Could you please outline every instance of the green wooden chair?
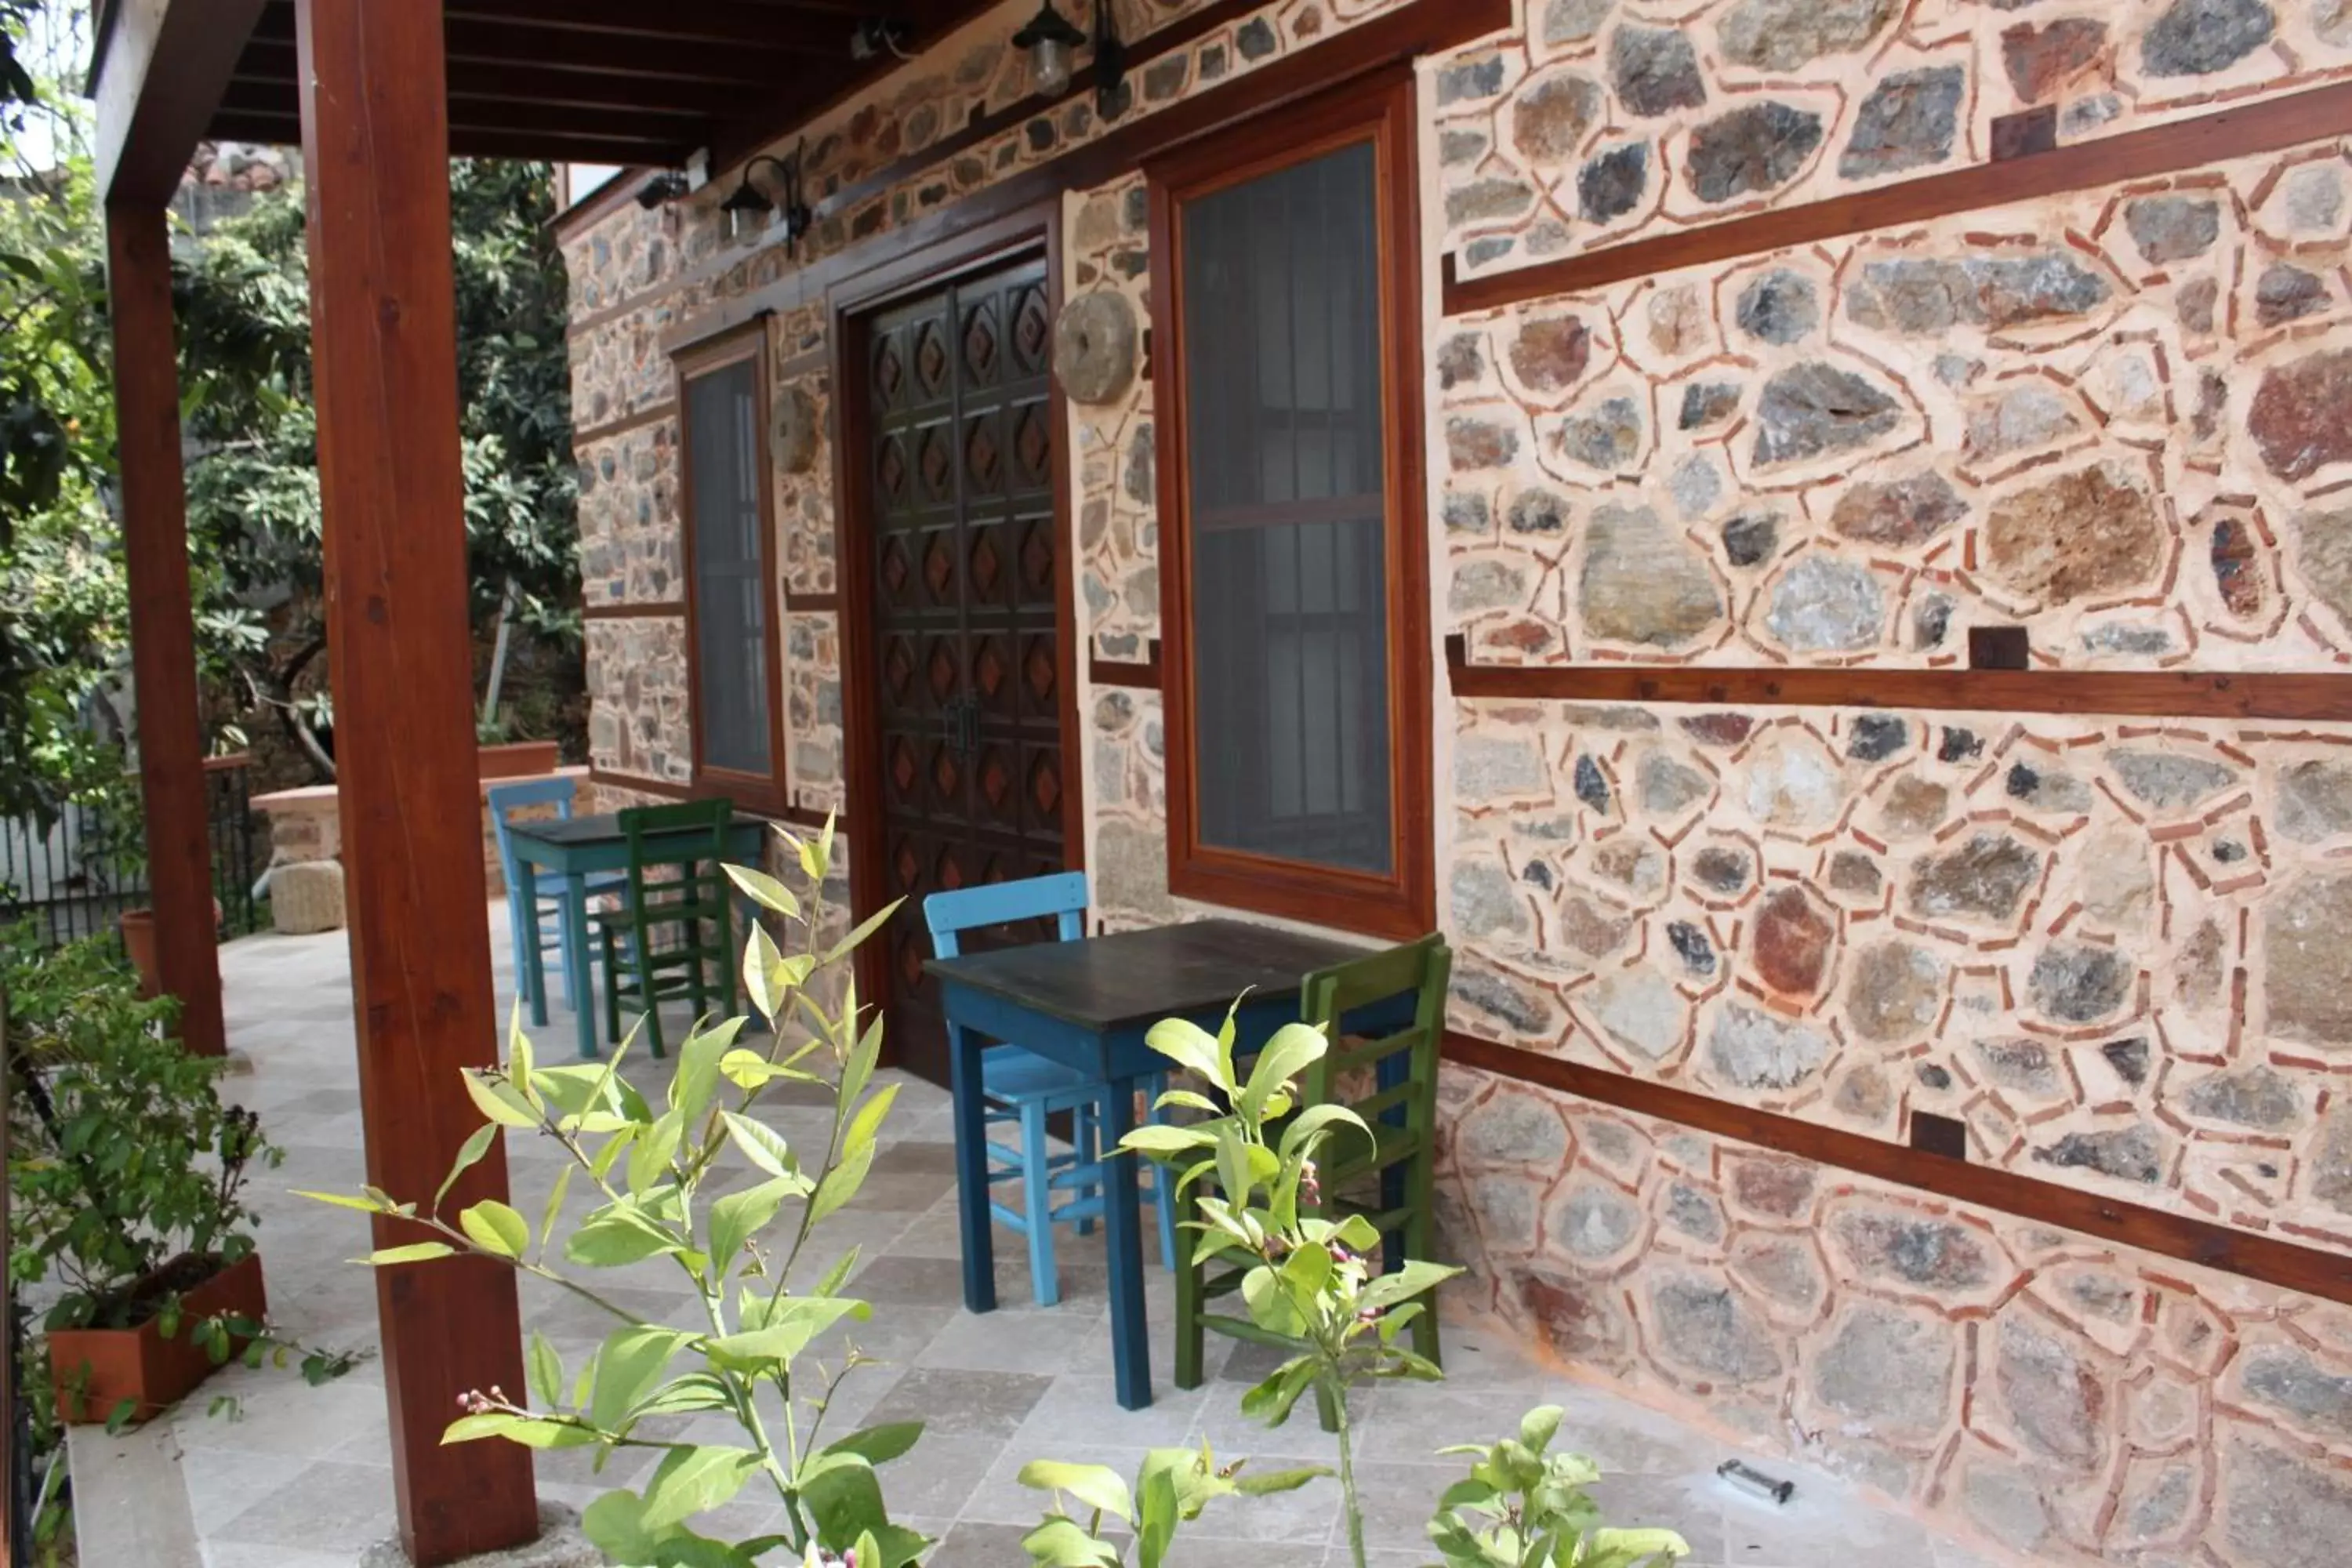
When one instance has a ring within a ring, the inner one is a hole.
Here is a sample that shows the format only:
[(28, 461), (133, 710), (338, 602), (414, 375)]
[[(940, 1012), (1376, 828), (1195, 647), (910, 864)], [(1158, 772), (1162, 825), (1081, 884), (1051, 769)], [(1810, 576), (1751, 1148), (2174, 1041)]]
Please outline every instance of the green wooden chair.
[[(1433, 1258), (1437, 1079), (1452, 955), (1441, 934), (1308, 975), (1302, 987), (1302, 1018), (1333, 1037), (1335, 1047), (1302, 1077), (1300, 1108), (1336, 1101), (1351, 1107), (1372, 1129), (1371, 1138), (1342, 1128), (1325, 1142), (1317, 1173), (1326, 1215), (1363, 1214), (1383, 1236), (1383, 1265), (1393, 1269), (1406, 1258)], [(1201, 1385), (1206, 1330), (1284, 1350), (1297, 1348), (1286, 1337), (1261, 1329), (1244, 1315), (1211, 1310), (1213, 1304), (1238, 1291), (1246, 1270), (1230, 1254), (1203, 1262), (1193, 1255), (1199, 1230), (1189, 1225), (1178, 1228), (1175, 1383), (1187, 1390)], [(1411, 1000), (1411, 1024), (1370, 1041), (1339, 1034), (1338, 1020), (1384, 1005), (1392, 1016)], [(1435, 1363), (1441, 1354), (1434, 1301), (1409, 1327), (1415, 1352)], [(1322, 1411), (1326, 1430), (1336, 1426), (1336, 1411)], [(1185, 1200), (1196, 1204), (1204, 1184), (1189, 1190)]]
[(697, 1016), (711, 1012), (715, 1003), (731, 1015), (735, 1002), (734, 894), (723, 868), (733, 803), (718, 799), (622, 810), (616, 821), (628, 844), (628, 861), (623, 908), (599, 916), (605, 984), (604, 996), (608, 1038), (620, 1040), (625, 1003), (641, 1009), (653, 1057), (666, 1056), (659, 1005), (667, 1000), (690, 996)]

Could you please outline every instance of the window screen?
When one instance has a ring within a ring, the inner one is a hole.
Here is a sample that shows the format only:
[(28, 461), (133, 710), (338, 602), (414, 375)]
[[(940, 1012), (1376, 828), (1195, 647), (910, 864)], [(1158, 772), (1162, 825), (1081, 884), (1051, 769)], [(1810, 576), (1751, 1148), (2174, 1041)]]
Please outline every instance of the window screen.
[(698, 689), (695, 694), (703, 767), (765, 776), (772, 773), (761, 505), (759, 464), (761, 451), (755, 377), (758, 361), (747, 357), (698, 374), (687, 383), (687, 426), (690, 486)]
[(1181, 217), (1195, 749), (1194, 794), (1202, 845), (1381, 875), (1391, 872), (1384, 464), (1375, 151), (1366, 142), (1182, 203)]

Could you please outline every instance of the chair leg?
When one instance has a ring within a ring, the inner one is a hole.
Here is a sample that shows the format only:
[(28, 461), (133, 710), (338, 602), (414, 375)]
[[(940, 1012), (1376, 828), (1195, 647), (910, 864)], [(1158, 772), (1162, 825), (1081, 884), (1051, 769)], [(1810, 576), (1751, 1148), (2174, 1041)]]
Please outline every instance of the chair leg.
[(526, 1005), (530, 1002), (529, 952), (525, 945), (525, 931), (519, 898), (510, 892), (508, 901), (513, 966), (518, 999)]
[[(1097, 1163), (1102, 1156), (1097, 1145), (1096, 1117), (1090, 1107), (1081, 1106), (1073, 1110), (1072, 1142), (1075, 1164), (1081, 1166)], [(1082, 1216), (1076, 1223), (1076, 1233), (1081, 1237), (1090, 1237), (1094, 1228), (1093, 1218)]]
[(605, 926), (601, 932), (604, 970), (604, 987), (607, 1043), (617, 1046), (622, 1038), (620, 996), (621, 974), (620, 962), (616, 951), (616, 939), (613, 927)]
[[(1177, 1268), (1173, 1187), (1176, 1174), (1169, 1165), (1155, 1165), (1152, 1172), (1153, 1190), (1164, 1267), (1173, 1272)], [(1165, 1074), (1151, 1076), (1147, 1082), (1147, 1090), (1152, 1103), (1149, 1115), (1150, 1121), (1164, 1123), (1168, 1119), (1166, 1111), (1159, 1107), (1159, 1100), (1166, 1087)]]
[(1202, 1273), (1193, 1255), (1199, 1234), (1188, 1228), (1176, 1231), (1177, 1258), (1174, 1321), (1176, 1336), (1173, 1377), (1176, 1387), (1190, 1390), (1202, 1386), (1205, 1331), (1202, 1319)]
[[(1433, 1261), (1435, 1252), (1433, 1189), (1434, 1184), (1434, 1153), (1426, 1147), (1412, 1162), (1411, 1184), (1412, 1209), (1405, 1226), (1404, 1255), (1408, 1258)], [(1423, 1298), (1423, 1311), (1408, 1326), (1415, 1352), (1433, 1364), (1442, 1365), (1436, 1294), (1433, 1289)]]
[(1058, 1281), (1053, 1247), (1051, 1188), (1045, 1108), (1040, 1101), (1023, 1104), (1020, 1110), (1024, 1218), (1034, 1298), (1039, 1307), (1051, 1307), (1058, 1302)]

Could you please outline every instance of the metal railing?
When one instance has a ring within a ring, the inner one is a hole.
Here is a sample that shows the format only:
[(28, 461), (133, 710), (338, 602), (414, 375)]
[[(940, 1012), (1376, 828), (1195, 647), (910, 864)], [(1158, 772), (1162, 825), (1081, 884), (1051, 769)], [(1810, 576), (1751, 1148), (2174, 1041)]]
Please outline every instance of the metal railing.
[[(68, 800), (47, 820), (25, 817), (0, 821), (0, 924), (32, 918), (40, 941), (47, 946), (117, 932), (121, 914), (148, 902), (144, 826), (134, 779), (110, 801)], [(208, 835), (215, 896), (222, 908), (221, 936), (226, 939), (257, 930), (262, 915), (254, 889), (267, 834), (250, 803), (250, 757), (240, 753), (209, 760), (205, 764)]]

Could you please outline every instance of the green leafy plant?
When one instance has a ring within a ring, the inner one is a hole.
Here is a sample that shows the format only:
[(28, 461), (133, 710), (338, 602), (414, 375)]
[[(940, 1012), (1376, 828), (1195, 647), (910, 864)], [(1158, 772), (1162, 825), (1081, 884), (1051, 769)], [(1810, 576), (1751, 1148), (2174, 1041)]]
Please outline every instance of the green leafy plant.
[(1317, 1176), (1316, 1154), (1342, 1128), (1369, 1139), (1369, 1128), (1346, 1106), (1328, 1103), (1298, 1108), (1295, 1077), (1326, 1054), (1330, 1043), (1318, 1027), (1290, 1023), (1275, 1032), (1243, 1076), (1235, 1059), (1235, 1023), (1232, 1012), (1215, 1036), (1183, 1019), (1164, 1020), (1149, 1031), (1148, 1043), (1207, 1089), (1171, 1088), (1159, 1105), (1200, 1116), (1189, 1124), (1150, 1122), (1125, 1137), (1123, 1148), (1156, 1158), (1178, 1173), (1180, 1193), (1200, 1188), (1195, 1253), (1210, 1262), (1230, 1257), (1246, 1266), (1240, 1294), (1261, 1335), (1296, 1352), (1243, 1397), (1243, 1412), (1278, 1426), (1309, 1392), (1335, 1430), (1350, 1551), (1359, 1568), (1366, 1559), (1347, 1394), (1353, 1385), (1376, 1379), (1439, 1379), (1440, 1368), (1409, 1350), (1399, 1335), (1427, 1306), (1425, 1293), (1460, 1270), (1423, 1260), (1408, 1260), (1395, 1272), (1376, 1272), (1368, 1258), (1381, 1239), (1362, 1214), (1333, 1219)]
[(1540, 1406), (1526, 1414), (1517, 1435), (1487, 1447), (1457, 1446), (1440, 1452), (1473, 1456), (1470, 1476), (1446, 1489), (1428, 1530), (1446, 1568), (1660, 1568), (1689, 1554), (1684, 1539), (1669, 1529), (1608, 1529), (1585, 1489), (1600, 1479), (1600, 1469), (1590, 1458), (1570, 1453), (1547, 1453), (1564, 1415), (1559, 1406)]
[[(29, 922), (0, 937), (0, 990), (7, 996), (11, 1190), (9, 1278), (17, 1289), (47, 1285), (57, 1292), (44, 1326), (129, 1329), (153, 1321), (165, 1337), (187, 1336), (214, 1362), (295, 1368), (313, 1385), (341, 1376), (358, 1362), (358, 1352), (308, 1347), (259, 1321), (237, 1313), (185, 1314), (183, 1295), (253, 1251), (257, 1217), (243, 1196), (253, 1169), (275, 1167), (283, 1156), (263, 1139), (257, 1115), (219, 1098), (220, 1060), (192, 1055), (167, 1033), (175, 1004), (141, 996), (137, 980), (110, 942), (96, 938), (46, 951)], [(128, 1401), (108, 1413), (118, 1427), (133, 1413)], [(214, 1400), (214, 1410), (235, 1415), (235, 1400)]]
[[(1054, 1493), (1054, 1508), (1023, 1542), (1039, 1568), (1119, 1568), (1128, 1562), (1123, 1537), (1134, 1543), (1136, 1568), (1160, 1568), (1181, 1522), (1196, 1519), (1210, 1500), (1229, 1495), (1257, 1496), (1295, 1489), (1331, 1472), (1319, 1467), (1243, 1476), (1240, 1463), (1220, 1468), (1205, 1443), (1199, 1450), (1177, 1447), (1152, 1450), (1144, 1458), (1132, 1491), (1119, 1474), (1107, 1467), (1038, 1460), (1025, 1465), (1017, 1478), (1024, 1486)], [(1083, 1523), (1067, 1508), (1075, 1501), (1087, 1516)], [(1109, 1539), (1103, 1532), (1116, 1524), (1126, 1527)]]
[[(889, 916), (889, 909), (836, 937), (823, 896), (835, 841), (831, 824), (817, 837), (779, 832), (810, 885), (806, 901), (767, 874), (730, 866), (736, 886), (796, 935), (789, 955), (755, 925), (742, 959), (745, 987), (772, 1033), (760, 1048), (745, 1043), (746, 1018), (699, 1022), (681, 1046), (662, 1099), (651, 1101), (618, 1072), (628, 1041), (604, 1063), (540, 1067), (518, 1022), (501, 1067), (467, 1073), (465, 1085), (486, 1121), (464, 1145), (439, 1191), (422, 1205), (377, 1191), (310, 1197), (413, 1222), (420, 1238), (373, 1252), (363, 1261), (377, 1268), (411, 1267), (457, 1255), (490, 1258), (553, 1283), (604, 1312), (614, 1326), (583, 1366), (569, 1370), (541, 1334), (528, 1342), (529, 1391), (452, 1391), (462, 1409), (444, 1442), (502, 1439), (539, 1449), (593, 1447), (598, 1469), (619, 1449), (658, 1452), (661, 1460), (642, 1489), (608, 1491), (584, 1510), (583, 1528), (617, 1563), (657, 1568), (731, 1568), (782, 1550), (798, 1561), (893, 1568), (918, 1561), (929, 1542), (889, 1520), (876, 1470), (916, 1443), (919, 1423), (891, 1424), (833, 1436), (824, 1419), (835, 1392), (868, 1362), (852, 1342), (820, 1362), (819, 1336), (870, 1317), (870, 1307), (843, 1290), (859, 1254), (854, 1247), (813, 1279), (801, 1268), (818, 1226), (855, 1197), (871, 1168), (897, 1086), (873, 1086), (883, 1036), (880, 1015), (862, 1013), (851, 981), (826, 1003), (834, 971)], [(535, 1222), (507, 1204), (487, 1200), (446, 1216), (443, 1205), (458, 1179), (506, 1130), (549, 1138), (568, 1156)], [(666, 1258), (695, 1296), (696, 1321), (674, 1325), (633, 1312), (592, 1282), (593, 1272)], [(809, 1160), (751, 1112), (779, 1082), (820, 1093), (832, 1106), (826, 1144)], [(787, 1515), (784, 1531), (730, 1543), (696, 1534), (689, 1522), (755, 1484), (772, 1489)], [(733, 1421), (738, 1442), (689, 1442), (674, 1437), (679, 1417)], [(565, 1224), (566, 1197), (579, 1184), (599, 1200), (576, 1224)]]

